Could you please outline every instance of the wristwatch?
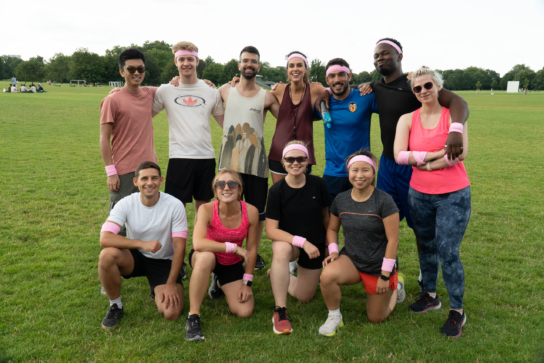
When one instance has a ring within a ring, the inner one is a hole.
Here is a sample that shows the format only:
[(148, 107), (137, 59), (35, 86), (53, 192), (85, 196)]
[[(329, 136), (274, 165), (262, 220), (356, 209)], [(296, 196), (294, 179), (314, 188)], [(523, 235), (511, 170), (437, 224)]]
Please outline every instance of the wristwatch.
[(249, 287), (253, 286), (252, 285), (252, 281), (244, 280), (243, 279), (243, 284)]
[(387, 276), (382, 274), (381, 273), (380, 278), (385, 281), (389, 281), (390, 280), (390, 276)]

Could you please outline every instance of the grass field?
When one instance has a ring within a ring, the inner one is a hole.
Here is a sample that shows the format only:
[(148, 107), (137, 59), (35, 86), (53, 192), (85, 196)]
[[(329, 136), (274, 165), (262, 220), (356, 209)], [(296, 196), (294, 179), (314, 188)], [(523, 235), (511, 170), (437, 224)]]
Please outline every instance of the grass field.
[[(110, 333), (101, 329), (100, 323), (108, 307), (108, 300), (100, 291), (97, 269), (100, 227), (107, 217), (108, 194), (104, 169), (99, 150), (99, 103), (111, 88), (70, 88), (65, 85), (61, 88), (49, 87), (47, 94), (18, 94), (0, 93), (0, 143), (2, 191), (0, 197), (0, 362), (175, 361), (301, 362), (338, 361), (383, 362), (523, 362), (544, 361), (544, 329), (543, 256), (544, 214), (543, 209), (544, 93), (518, 94), (460, 92), (472, 109), (469, 124), (470, 151), (465, 163), (472, 185), (472, 217), (460, 251), (466, 274), (465, 309), (468, 319), (460, 339), (446, 339), (438, 333), (447, 316), (449, 305), (443, 280), (439, 279), (438, 292), (445, 302), (442, 309), (422, 315), (412, 314), (407, 308), (417, 293), (418, 262), (413, 234), (402, 222), (399, 255), (403, 271), (407, 277), (407, 298), (383, 324), (370, 324), (365, 313), (366, 296), (361, 285), (343, 288), (342, 310), (345, 326), (334, 338), (321, 337), (317, 331), (328, 315), (319, 289), (310, 304), (302, 305), (289, 297), (288, 302), (294, 333), (290, 336), (274, 336), (270, 323), (274, 302), (270, 284), (265, 271), (257, 271), (254, 284), (255, 314), (244, 321), (231, 315), (224, 299), (213, 301), (206, 297), (202, 309), (202, 320), (206, 341), (198, 343), (184, 341), (185, 318), (188, 311), (188, 296), (181, 319), (174, 322), (164, 321), (147, 295), (149, 291), (145, 278), (123, 282), (122, 291), (125, 315), (119, 327)], [(155, 145), (160, 165), (166, 170), (168, 158), (168, 127), (166, 114), (162, 113), (154, 119)], [(318, 164), (313, 173), (321, 176), (324, 166), (323, 125), (315, 123), (315, 139)], [(373, 153), (381, 154), (378, 119), (374, 116), (371, 136)], [(269, 266), (272, 259), (271, 242), (264, 235), (260, 251)], [(264, 129), (269, 147), (276, 121), (270, 115)], [(213, 146), (219, 150), (221, 130), (213, 121)], [(194, 219), (194, 207), (188, 206), (189, 222)]]

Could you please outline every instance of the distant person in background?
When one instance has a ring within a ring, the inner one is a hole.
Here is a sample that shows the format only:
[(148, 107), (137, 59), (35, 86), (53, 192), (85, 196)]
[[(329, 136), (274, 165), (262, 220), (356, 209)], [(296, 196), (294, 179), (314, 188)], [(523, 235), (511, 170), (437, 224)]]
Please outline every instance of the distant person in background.
[(15, 76), (15, 74), (12, 79), (11, 78), (12, 84), (13, 86), (17, 87), (17, 80)]
[(7, 92), (11, 92), (11, 89), (13, 85), (11, 83), (8, 88), (6, 88), (8, 89), (3, 91)]
[(17, 93), (18, 92), (16, 87), (17, 86), (13, 85), (9, 88), (11, 88), (11, 92), (13, 93)]
[(27, 89), (25, 84), (22, 84), (20, 88), (20, 92), (24, 93), (27, 92)]
[(34, 93), (38, 92), (37, 91), (36, 86), (32, 83), (30, 87), (30, 91)]
[(43, 93), (45, 92), (41, 84), (39, 82), (38, 85), (37, 92), (39, 93)]

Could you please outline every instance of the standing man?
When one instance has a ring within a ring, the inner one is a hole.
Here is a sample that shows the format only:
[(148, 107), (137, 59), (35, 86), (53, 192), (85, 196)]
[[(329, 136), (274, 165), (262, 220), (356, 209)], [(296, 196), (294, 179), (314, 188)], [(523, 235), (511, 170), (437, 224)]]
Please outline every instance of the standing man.
[[(158, 165), (153, 162), (142, 162), (136, 169), (133, 183), (140, 191), (121, 200), (112, 210), (101, 231), (100, 244), (103, 249), (100, 254), (98, 272), (102, 284), (110, 301), (110, 307), (102, 323), (103, 329), (114, 329), (123, 315), (123, 304), (120, 296), (121, 276), (126, 278), (146, 276), (159, 312), (168, 320), (174, 320), (178, 318), (183, 308), (184, 298), (180, 272), (185, 254), (187, 231), (187, 220), (183, 204), (175, 198), (159, 191), (164, 179)], [(128, 234), (127, 238), (116, 235), (126, 223)]]
[(15, 75), (14, 75), (11, 80), (12, 82), (13, 88), (14, 86), (17, 90), (17, 80)]

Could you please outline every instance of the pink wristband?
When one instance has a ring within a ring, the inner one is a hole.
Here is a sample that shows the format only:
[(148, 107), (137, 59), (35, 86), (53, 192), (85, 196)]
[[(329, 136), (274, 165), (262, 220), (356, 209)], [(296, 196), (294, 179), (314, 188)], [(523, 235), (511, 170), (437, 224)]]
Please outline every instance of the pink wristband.
[(332, 94), (332, 92), (330, 88), (326, 88), (326, 89), (330, 94), (331, 96)]
[(226, 248), (226, 253), (233, 253), (235, 250), (237, 245), (234, 243), (229, 242), (225, 242)]
[(243, 276), (243, 280), (248, 281), (253, 281), (253, 276), (254, 275), (245, 273)]
[(453, 132), (463, 133), (464, 128), (463, 124), (456, 122), (452, 122), (452, 123), (450, 126), (449, 131), (450, 133)]
[(424, 165), (425, 163), (425, 159), (427, 152), (423, 151), (412, 151), (413, 156), (416, 161), (418, 166), (420, 165)]
[(105, 166), (105, 171), (106, 169), (107, 176), (111, 176), (116, 175), (118, 174), (116, 169), (115, 166), (116, 165), (107, 165), (109, 166)]
[(397, 164), (402, 165), (408, 165), (409, 163), (409, 158), (410, 152), (408, 151), (400, 151), (397, 158)]
[(187, 238), (188, 234), (188, 232), (186, 231), (183, 231), (179, 232), (172, 232), (172, 237), (174, 237)]
[(382, 271), (392, 272), (395, 265), (396, 261), (395, 259), (389, 259), (384, 257), (382, 265)]
[(118, 234), (121, 228), (121, 227), (116, 224), (112, 222), (105, 222), (102, 227), (101, 229), (101, 233), (104, 232), (110, 232), (116, 234)]
[(338, 253), (339, 251), (338, 244), (336, 243), (332, 243), (328, 245), (328, 247), (329, 255), (330, 255), (334, 252)]
[(295, 247), (303, 248), (303, 246), (306, 240), (304, 237), (296, 236), (294, 236), (292, 243), (292, 245), (297, 246)]
[(457, 158), (453, 160), (448, 159), (448, 155), (446, 155), (448, 154), (444, 155), (444, 157), (448, 165), (451, 166), (455, 165), (461, 161)]

